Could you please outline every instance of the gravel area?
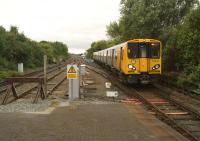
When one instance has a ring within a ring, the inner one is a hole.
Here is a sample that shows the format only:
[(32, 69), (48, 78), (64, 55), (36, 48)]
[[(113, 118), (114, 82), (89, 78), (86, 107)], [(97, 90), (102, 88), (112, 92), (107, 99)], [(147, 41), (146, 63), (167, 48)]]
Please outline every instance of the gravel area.
[[(54, 108), (61, 105), (62, 104), (67, 105), (63, 102), (66, 102), (66, 99), (60, 98), (53, 95), (44, 100), (42, 100), (41, 101), (40, 96), (37, 103), (33, 104), (33, 100), (37, 91), (36, 89), (29, 94), (23, 98), (18, 99), (18, 100), (13, 102), (9, 104), (4, 105), (0, 105), (0, 113), (5, 113), (18, 112), (27, 113), (42, 112), (49, 109), (50, 108)], [(28, 90), (26, 89), (30, 89), (38, 85), (39, 84), (33, 83), (28, 83), (21, 86), (17, 89), (16, 90), (18, 94), (18, 95), (26, 91)], [(51, 89), (60, 79), (64, 77), (64, 72), (63, 72), (47, 83), (51, 83), (54, 82), (53, 85), (49, 85), (51, 86), (50, 88), (48, 84), (48, 89)], [(4, 97), (5, 96), (1, 96), (0, 99), (2, 101)], [(54, 74), (52, 72), (50, 75), (55, 75), (55, 71)], [(13, 97), (11, 93), (10, 96), (11, 99)], [(52, 76), (48, 76), (50, 77)], [(65, 95), (65, 92), (64, 93)]]
[(109, 100), (111, 101), (106, 100), (108, 101), (104, 100), (101, 100), (93, 98), (85, 98), (87, 99), (82, 100), (84, 99), (79, 100), (75, 100), (69, 103), (74, 104), (80, 105), (91, 104), (99, 105), (104, 104), (102, 105), (109, 104), (115, 104), (120, 103), (115, 101)]
[(36, 112), (43, 111), (49, 107), (49, 105), (50, 107), (52, 102), (49, 100), (38, 100), (38, 103), (37, 104), (33, 104), (32, 101), (34, 100), (28, 99), (20, 99), (12, 103), (5, 105), (0, 105), (0, 112), (6, 113), (9, 112)]

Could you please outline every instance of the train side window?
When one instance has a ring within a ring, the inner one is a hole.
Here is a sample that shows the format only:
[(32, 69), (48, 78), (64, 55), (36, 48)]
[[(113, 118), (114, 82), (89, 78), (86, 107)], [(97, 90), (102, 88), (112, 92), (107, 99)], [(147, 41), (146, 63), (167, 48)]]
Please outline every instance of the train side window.
[(106, 63), (108, 60), (109, 56), (108, 49), (106, 52)]
[(114, 53), (115, 55), (115, 60), (117, 60), (117, 51), (115, 49)]
[(114, 49), (112, 49), (112, 53), (111, 56), (113, 60), (114, 58)]

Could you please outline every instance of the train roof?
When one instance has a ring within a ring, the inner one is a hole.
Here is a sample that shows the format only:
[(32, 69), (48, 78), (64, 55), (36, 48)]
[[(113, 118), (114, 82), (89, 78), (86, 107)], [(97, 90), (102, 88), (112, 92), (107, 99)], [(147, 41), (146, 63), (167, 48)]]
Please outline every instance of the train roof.
[(107, 48), (93, 53), (96, 53), (109, 50), (111, 49), (115, 49), (120, 47), (124, 45), (129, 42), (161, 42), (159, 40), (153, 39), (131, 39), (133, 40), (129, 40), (120, 44)]

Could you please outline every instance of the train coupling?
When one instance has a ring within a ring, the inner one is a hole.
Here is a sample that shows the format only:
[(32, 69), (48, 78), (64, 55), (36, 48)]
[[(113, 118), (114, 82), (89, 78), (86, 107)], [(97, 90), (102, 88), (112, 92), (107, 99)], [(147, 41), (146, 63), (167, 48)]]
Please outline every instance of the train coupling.
[(139, 79), (141, 84), (149, 84), (150, 82), (150, 76), (146, 74), (142, 74)]

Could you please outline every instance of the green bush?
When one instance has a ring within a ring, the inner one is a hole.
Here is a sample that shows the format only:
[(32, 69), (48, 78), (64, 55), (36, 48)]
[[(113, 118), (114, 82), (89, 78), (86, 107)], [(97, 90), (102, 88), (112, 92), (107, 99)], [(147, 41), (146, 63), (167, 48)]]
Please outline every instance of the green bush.
[(0, 55), (0, 71), (5, 70), (5, 71), (10, 70), (16, 70), (17, 68), (17, 64), (10, 62), (4, 58), (3, 59)]
[(177, 82), (179, 74), (175, 72), (172, 72), (168, 73), (163, 73), (162, 78), (163, 81), (171, 85), (176, 86), (177, 86)]

